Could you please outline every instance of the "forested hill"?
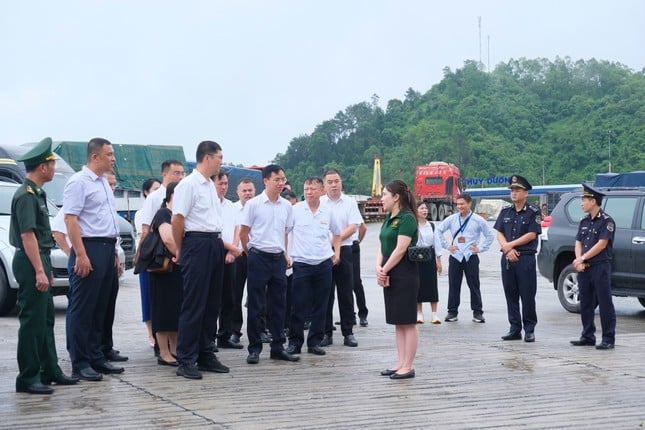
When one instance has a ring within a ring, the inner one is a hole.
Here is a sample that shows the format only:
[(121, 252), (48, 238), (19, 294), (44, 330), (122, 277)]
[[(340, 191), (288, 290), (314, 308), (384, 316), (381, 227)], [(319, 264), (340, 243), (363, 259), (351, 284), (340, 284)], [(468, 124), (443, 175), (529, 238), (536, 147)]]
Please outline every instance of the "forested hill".
[(515, 173), (523, 174), (534, 184), (560, 184), (592, 180), (597, 172), (607, 172), (610, 139), (612, 172), (645, 170), (645, 71), (634, 72), (624, 65), (592, 59), (588, 61), (556, 58), (554, 62), (544, 59), (522, 59), (501, 63), (490, 73), (482, 72), (475, 61), (467, 61), (462, 68), (455, 71), (445, 68), (443, 79), (424, 94), (409, 88), (403, 100), (390, 99), (384, 112), (376, 95), (370, 101), (350, 106), (318, 125), (312, 133), (293, 138), (286, 152), (277, 155), (275, 161), (283, 166), (297, 190), (301, 190), (304, 176), (321, 175), (325, 168), (337, 168), (343, 176), (346, 192), (353, 194), (370, 194), (371, 188), (373, 159), (375, 155), (381, 156), (383, 183), (398, 177), (412, 184), (415, 166), (433, 161), (453, 162), (461, 169), (462, 177), (508, 176)]

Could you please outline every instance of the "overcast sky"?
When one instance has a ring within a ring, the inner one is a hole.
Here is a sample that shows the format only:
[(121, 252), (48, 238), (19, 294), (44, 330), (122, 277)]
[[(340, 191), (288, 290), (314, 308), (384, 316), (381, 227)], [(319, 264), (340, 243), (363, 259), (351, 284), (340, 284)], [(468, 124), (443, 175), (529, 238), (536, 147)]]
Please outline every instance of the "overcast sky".
[(460, 68), (465, 60), (480, 58), (478, 19), (481, 15), (482, 62), (488, 64), (488, 41), (490, 37), (490, 66), (513, 58), (564, 57), (618, 61), (637, 71), (645, 68), (645, 0), (528, 1), (330, 0), (300, 1), (90, 0), (0, 0), (0, 144), (16, 145), (50, 136), (55, 140), (86, 140), (99, 135), (115, 143), (184, 145), (187, 159), (194, 160), (196, 143), (207, 138), (222, 144), (225, 162), (240, 164), (265, 164), (284, 151), (293, 137), (311, 133), (315, 126), (351, 104), (367, 101), (376, 93), (383, 108), (391, 98), (402, 99), (408, 87), (424, 93), (441, 80), (443, 67)]

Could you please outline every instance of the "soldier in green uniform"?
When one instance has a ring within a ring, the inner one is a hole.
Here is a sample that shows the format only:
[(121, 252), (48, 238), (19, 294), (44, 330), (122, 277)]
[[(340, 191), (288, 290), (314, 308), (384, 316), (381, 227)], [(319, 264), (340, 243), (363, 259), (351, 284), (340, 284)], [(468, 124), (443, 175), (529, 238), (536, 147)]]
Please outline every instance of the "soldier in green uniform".
[(11, 209), (10, 242), (16, 249), (13, 261), (13, 271), (19, 284), (18, 302), (20, 307), (17, 357), (19, 369), (19, 374), (16, 380), (16, 391), (34, 394), (51, 394), (54, 390), (47, 385), (54, 383), (61, 385), (71, 385), (77, 383), (79, 379), (66, 376), (58, 365), (53, 328), (54, 324), (54, 308), (52, 295), (49, 290), (52, 276), (50, 256), (50, 251), (54, 244), (51, 231), (45, 193), (42, 188), (43, 184), (52, 180), (55, 172), (55, 157), (51, 150), (52, 140), (46, 137), (17, 161), (24, 161), (27, 176), (22, 186), (18, 188), (13, 198)]

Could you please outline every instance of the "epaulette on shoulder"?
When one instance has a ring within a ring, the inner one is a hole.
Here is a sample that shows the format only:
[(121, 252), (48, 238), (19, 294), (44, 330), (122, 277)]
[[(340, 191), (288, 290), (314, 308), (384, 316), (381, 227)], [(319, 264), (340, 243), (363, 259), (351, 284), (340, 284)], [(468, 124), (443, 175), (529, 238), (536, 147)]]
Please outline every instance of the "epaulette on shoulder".
[(32, 194), (36, 194), (34, 189), (29, 185), (26, 185), (26, 192)]
[(541, 212), (539, 208), (533, 205), (528, 205), (528, 209), (536, 213), (540, 213)]
[(611, 218), (607, 213), (603, 212), (602, 211), (601, 216), (604, 219), (609, 219)]

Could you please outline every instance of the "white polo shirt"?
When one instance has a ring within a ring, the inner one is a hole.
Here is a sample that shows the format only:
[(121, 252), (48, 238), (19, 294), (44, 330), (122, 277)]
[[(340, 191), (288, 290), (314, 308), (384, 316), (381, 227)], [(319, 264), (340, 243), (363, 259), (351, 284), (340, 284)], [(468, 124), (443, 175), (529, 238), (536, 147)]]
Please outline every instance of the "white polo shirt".
[(234, 239), (235, 228), (237, 224), (238, 211), (230, 200), (225, 198), (220, 200), (222, 208), (223, 223), (222, 236), (222, 241), (232, 244)]
[(196, 169), (176, 186), (173, 198), (173, 214), (183, 215), (185, 222), (185, 232), (221, 232), (223, 228), (222, 208), (213, 182), (210, 178), (205, 177)]
[(339, 235), (342, 231), (333, 213), (327, 206), (320, 204), (318, 209), (314, 214), (305, 200), (296, 204), (293, 208), (293, 220), (294, 224), (291, 234), (291, 257), (293, 261), (312, 265), (317, 265), (333, 256), (333, 252), (330, 241), (330, 234)]
[[(161, 207), (166, 195), (166, 187), (162, 184), (158, 189), (148, 195), (141, 208), (137, 212), (135, 216), (136, 224), (140, 225), (144, 224), (150, 226), (154, 216)], [(138, 234), (142, 232), (138, 230)]]
[(353, 241), (358, 239), (358, 227), (364, 222), (359, 210), (356, 200), (347, 196), (342, 192), (340, 196), (337, 200), (332, 200), (327, 196), (322, 196), (320, 200), (321, 206), (326, 205), (333, 213), (341, 227), (341, 232), (351, 224), (355, 224), (357, 227), (357, 231), (351, 236), (341, 242), (341, 246), (352, 245)]
[(244, 206), (242, 220), (240, 224), (250, 228), (250, 240), (246, 248), (255, 248), (261, 251), (273, 253), (286, 252), (285, 245), (285, 236), (293, 225), (293, 209), (291, 203), (287, 200), (281, 197), (274, 203), (270, 201), (265, 191), (248, 201)]

